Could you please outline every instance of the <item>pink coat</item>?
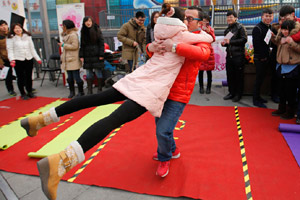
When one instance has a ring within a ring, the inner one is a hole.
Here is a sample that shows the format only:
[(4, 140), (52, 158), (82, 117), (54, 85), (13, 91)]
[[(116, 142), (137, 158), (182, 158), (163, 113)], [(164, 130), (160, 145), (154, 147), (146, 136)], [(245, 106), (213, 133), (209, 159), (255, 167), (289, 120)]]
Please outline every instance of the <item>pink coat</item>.
[[(154, 117), (160, 117), (162, 112), (163, 107), (172, 86), (177, 76), (184, 61), (184, 57), (178, 56), (176, 53), (168, 52), (163, 55), (155, 54), (145, 64), (123, 78), (112, 86), (124, 95), (147, 109)], [(177, 18), (160, 17), (155, 25), (154, 32), (155, 40), (159, 40), (172, 39), (174, 43), (184, 43), (193, 44), (201, 42), (207, 42), (211, 43), (214, 39), (212, 37), (203, 31), (199, 34), (195, 34), (188, 32), (184, 23)]]

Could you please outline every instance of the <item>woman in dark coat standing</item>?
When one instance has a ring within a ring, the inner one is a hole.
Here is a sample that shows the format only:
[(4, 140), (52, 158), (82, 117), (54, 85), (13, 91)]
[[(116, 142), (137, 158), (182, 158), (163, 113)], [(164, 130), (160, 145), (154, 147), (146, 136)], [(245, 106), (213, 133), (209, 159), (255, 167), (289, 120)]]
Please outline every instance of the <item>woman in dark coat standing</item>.
[(102, 71), (104, 67), (104, 40), (101, 31), (99, 27), (90, 16), (86, 16), (83, 20), (83, 23), (81, 31), (81, 39), (80, 50), (79, 54), (80, 58), (83, 63), (83, 68), (86, 69), (87, 75), (88, 94), (92, 94), (92, 88), (94, 73), (95, 72), (97, 78), (98, 84), (98, 93), (102, 91), (102, 84), (103, 76)]
[(151, 22), (148, 24), (146, 32), (146, 44), (152, 43), (154, 40), (154, 27), (156, 23), (159, 16), (159, 12), (158, 11), (154, 11), (151, 16)]

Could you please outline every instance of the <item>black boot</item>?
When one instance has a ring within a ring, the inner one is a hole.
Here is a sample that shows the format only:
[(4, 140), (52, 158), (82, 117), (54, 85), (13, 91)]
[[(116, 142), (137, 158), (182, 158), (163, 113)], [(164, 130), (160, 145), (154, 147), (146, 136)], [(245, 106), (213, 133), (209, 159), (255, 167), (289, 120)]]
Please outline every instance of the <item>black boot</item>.
[(279, 116), (285, 113), (286, 111), (286, 104), (281, 103), (278, 105), (278, 109), (272, 112), (272, 116)]
[(73, 80), (71, 81), (68, 80), (67, 82), (68, 82), (70, 93), (68, 97), (69, 98), (73, 98), (75, 96), (75, 92), (74, 81)]
[(87, 93), (88, 95), (93, 94), (93, 79), (87, 79), (87, 84), (88, 92)]
[(294, 118), (295, 114), (295, 110), (293, 106), (291, 106), (287, 105), (286, 108), (286, 112), (281, 115), (280, 114), (280, 118), (285, 120), (292, 119)]
[(209, 82), (207, 83), (206, 94), (210, 94), (211, 92), (211, 82)]
[(77, 82), (78, 88), (78, 92), (77, 97), (84, 96), (83, 85), (83, 81), (78, 83)]
[(204, 94), (203, 79), (203, 71), (199, 71), (198, 74), (199, 85), (200, 89), (199, 90), (200, 94)]
[(97, 79), (98, 83), (98, 88), (97, 93), (100, 94), (98, 93), (102, 92), (103, 79), (101, 78), (99, 78)]

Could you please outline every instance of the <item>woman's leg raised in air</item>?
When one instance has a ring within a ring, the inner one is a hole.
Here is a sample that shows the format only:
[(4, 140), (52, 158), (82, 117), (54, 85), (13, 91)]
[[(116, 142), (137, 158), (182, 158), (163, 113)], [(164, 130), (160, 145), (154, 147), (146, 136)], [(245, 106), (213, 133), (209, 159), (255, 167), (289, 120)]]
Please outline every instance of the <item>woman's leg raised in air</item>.
[(52, 155), (42, 159), (37, 164), (42, 184), (42, 189), (46, 196), (50, 199), (56, 199), (57, 193), (57, 188), (60, 180), (63, 176), (66, 173), (79, 163), (85, 160), (84, 153), (100, 142), (102, 140), (114, 129), (119, 127), (123, 124), (127, 122), (131, 121), (137, 118), (147, 111), (146, 109), (138, 104), (131, 100), (127, 100), (119, 107), (112, 113), (107, 117), (98, 121), (91, 126), (81, 135), (77, 141), (73, 141), (66, 149), (57, 154)]
[(50, 110), (40, 114), (37, 116), (28, 117), (21, 120), (21, 125), (26, 131), (28, 135), (32, 137), (37, 135), (37, 131), (41, 128), (54, 122), (59, 122), (59, 117), (81, 110), (87, 108), (118, 102), (126, 99), (126, 97), (115, 89), (111, 88), (107, 90), (98, 94), (91, 95), (78, 97), (64, 103), (55, 108), (51, 108)]

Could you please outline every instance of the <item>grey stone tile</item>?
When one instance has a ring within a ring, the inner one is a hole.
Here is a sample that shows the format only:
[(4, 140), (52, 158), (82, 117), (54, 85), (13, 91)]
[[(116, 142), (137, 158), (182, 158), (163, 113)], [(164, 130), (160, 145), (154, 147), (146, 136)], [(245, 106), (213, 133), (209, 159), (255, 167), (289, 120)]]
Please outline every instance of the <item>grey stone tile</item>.
[(7, 181), (10, 186), (15, 193), (19, 198), (21, 198), (26, 195), (30, 193), (40, 187), (40, 180), (38, 177), (25, 175), (19, 174), (17, 174), (7, 179)]

